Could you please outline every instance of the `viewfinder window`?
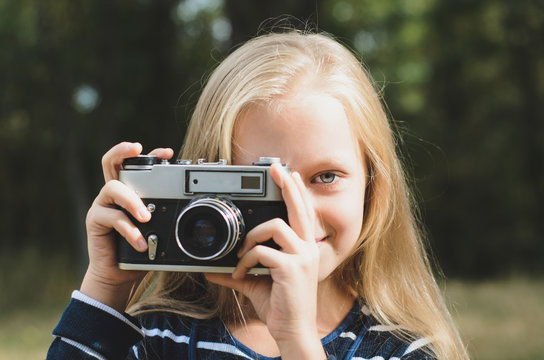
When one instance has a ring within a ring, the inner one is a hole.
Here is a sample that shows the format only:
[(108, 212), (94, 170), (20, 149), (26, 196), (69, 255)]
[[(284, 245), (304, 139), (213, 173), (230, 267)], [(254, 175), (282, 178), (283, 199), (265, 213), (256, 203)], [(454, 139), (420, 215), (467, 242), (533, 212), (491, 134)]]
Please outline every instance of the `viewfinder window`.
[(242, 176), (241, 179), (241, 185), (242, 189), (257, 189), (257, 190), (261, 188), (260, 180), (260, 176)]

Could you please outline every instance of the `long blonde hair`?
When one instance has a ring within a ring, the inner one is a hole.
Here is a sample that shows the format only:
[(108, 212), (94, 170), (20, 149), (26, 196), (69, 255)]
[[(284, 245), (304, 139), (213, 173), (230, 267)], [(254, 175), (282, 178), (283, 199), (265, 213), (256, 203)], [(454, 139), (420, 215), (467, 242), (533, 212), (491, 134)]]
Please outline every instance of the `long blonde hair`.
[[(430, 339), (430, 350), (440, 359), (468, 359), (467, 355), (437, 286), (426, 254), (413, 203), (396, 150), (394, 135), (379, 98), (362, 65), (349, 50), (327, 35), (291, 31), (264, 35), (250, 40), (231, 54), (213, 71), (199, 99), (192, 117), (180, 158), (195, 160), (202, 157), (214, 162), (220, 158), (231, 160), (233, 130), (237, 119), (249, 108), (258, 104), (269, 104), (291, 91), (296, 81), (303, 76), (315, 76), (320, 90), (341, 102), (360, 143), (370, 178), (366, 192), (364, 219), (359, 240), (351, 254), (331, 275), (349, 292), (353, 292), (362, 298), (380, 322), (387, 325), (402, 325), (401, 337), (409, 333)], [(132, 300), (135, 313), (164, 310), (199, 318), (220, 317), (226, 321), (236, 321), (239, 305), (230, 290), (207, 282), (201, 273), (150, 273), (143, 281)]]

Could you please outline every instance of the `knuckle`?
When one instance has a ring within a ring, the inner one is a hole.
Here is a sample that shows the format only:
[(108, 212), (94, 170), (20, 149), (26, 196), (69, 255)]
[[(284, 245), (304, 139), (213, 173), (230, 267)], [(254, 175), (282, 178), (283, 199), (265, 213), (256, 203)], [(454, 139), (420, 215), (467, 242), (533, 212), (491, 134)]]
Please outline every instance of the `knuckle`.
[(101, 163), (103, 168), (105, 168), (109, 166), (110, 162), (110, 154), (109, 152), (105, 154), (104, 154), (101, 159)]
[(114, 155), (125, 151), (129, 148), (130, 144), (129, 142), (124, 141), (114, 146), (102, 156), (102, 165), (104, 168), (109, 167), (113, 165), (113, 161), (115, 157)]
[(100, 190), (99, 195), (98, 193), (97, 199), (101, 199), (100, 200), (108, 195), (112, 191), (113, 185), (110, 180), (109, 182), (108, 180)]
[(110, 192), (117, 191), (119, 190), (122, 184), (120, 181), (113, 179), (112, 180), (108, 180), (105, 184), (102, 189), (102, 191), (110, 193)]
[(258, 244), (260, 245), (257, 245), (252, 249), (254, 253), (257, 257), (263, 255), (265, 251), (265, 247), (266, 246)]
[(265, 245), (257, 245), (250, 251), (252, 252), (251, 256), (246, 259), (248, 260), (246, 261), (255, 262), (264, 257), (268, 254), (269, 247)]
[(275, 228), (282, 228), (287, 225), (286, 224), (284, 220), (280, 218), (273, 218), (271, 221), (271, 225)]
[(87, 212), (85, 220), (86, 225), (88, 226), (92, 223), (93, 223), (96, 217), (94, 208), (94, 204)]
[(130, 221), (123, 216), (119, 216), (122, 214), (117, 214), (114, 221), (114, 228), (119, 230), (119, 232), (123, 234), (127, 241), (131, 242), (135, 242), (140, 236), (140, 232), (138, 228), (133, 225)]

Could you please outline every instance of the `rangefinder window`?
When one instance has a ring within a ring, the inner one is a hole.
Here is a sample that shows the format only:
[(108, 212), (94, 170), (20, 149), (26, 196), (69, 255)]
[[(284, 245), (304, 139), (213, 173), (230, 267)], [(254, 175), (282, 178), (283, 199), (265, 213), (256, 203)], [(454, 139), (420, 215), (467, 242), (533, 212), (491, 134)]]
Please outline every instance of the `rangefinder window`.
[(260, 177), (256, 176), (242, 176), (241, 179), (241, 188), (244, 189), (261, 189)]
[(241, 194), (257, 196), (261, 196), (265, 195), (265, 190), (262, 186), (263, 183), (264, 171), (242, 171), (226, 169), (220, 170), (206, 169), (208, 170), (187, 170), (187, 175), (188, 181), (186, 185), (188, 194), (205, 194), (209, 193), (222, 194)]

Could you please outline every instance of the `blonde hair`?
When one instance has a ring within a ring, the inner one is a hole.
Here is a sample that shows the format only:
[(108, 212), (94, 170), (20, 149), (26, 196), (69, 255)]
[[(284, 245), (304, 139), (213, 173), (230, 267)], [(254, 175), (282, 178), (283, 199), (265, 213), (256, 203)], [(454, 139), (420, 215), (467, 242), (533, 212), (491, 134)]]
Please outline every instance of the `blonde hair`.
[[(221, 158), (231, 161), (232, 137), (236, 121), (248, 108), (260, 104), (270, 104), (280, 97), (289, 94), (304, 75), (316, 80), (320, 90), (341, 102), (360, 143), (370, 178), (366, 191), (364, 219), (359, 240), (351, 254), (332, 274), (340, 285), (362, 298), (378, 320), (385, 325), (403, 325), (398, 336), (423, 336), (431, 341), (429, 348), (440, 359), (468, 359), (467, 355), (432, 274), (415, 214), (415, 209), (396, 150), (393, 133), (379, 98), (361, 64), (348, 49), (326, 35), (291, 32), (259, 36), (249, 41), (232, 53), (215, 69), (202, 92), (192, 117), (180, 158), (196, 160), (203, 157), (213, 162)], [(235, 321), (238, 315), (237, 297), (232, 295), (230, 290), (207, 282), (202, 274), (186, 273), (150, 273), (140, 286), (132, 301), (137, 313), (161, 310), (171, 311), (197, 318), (221, 317), (225, 321)]]

